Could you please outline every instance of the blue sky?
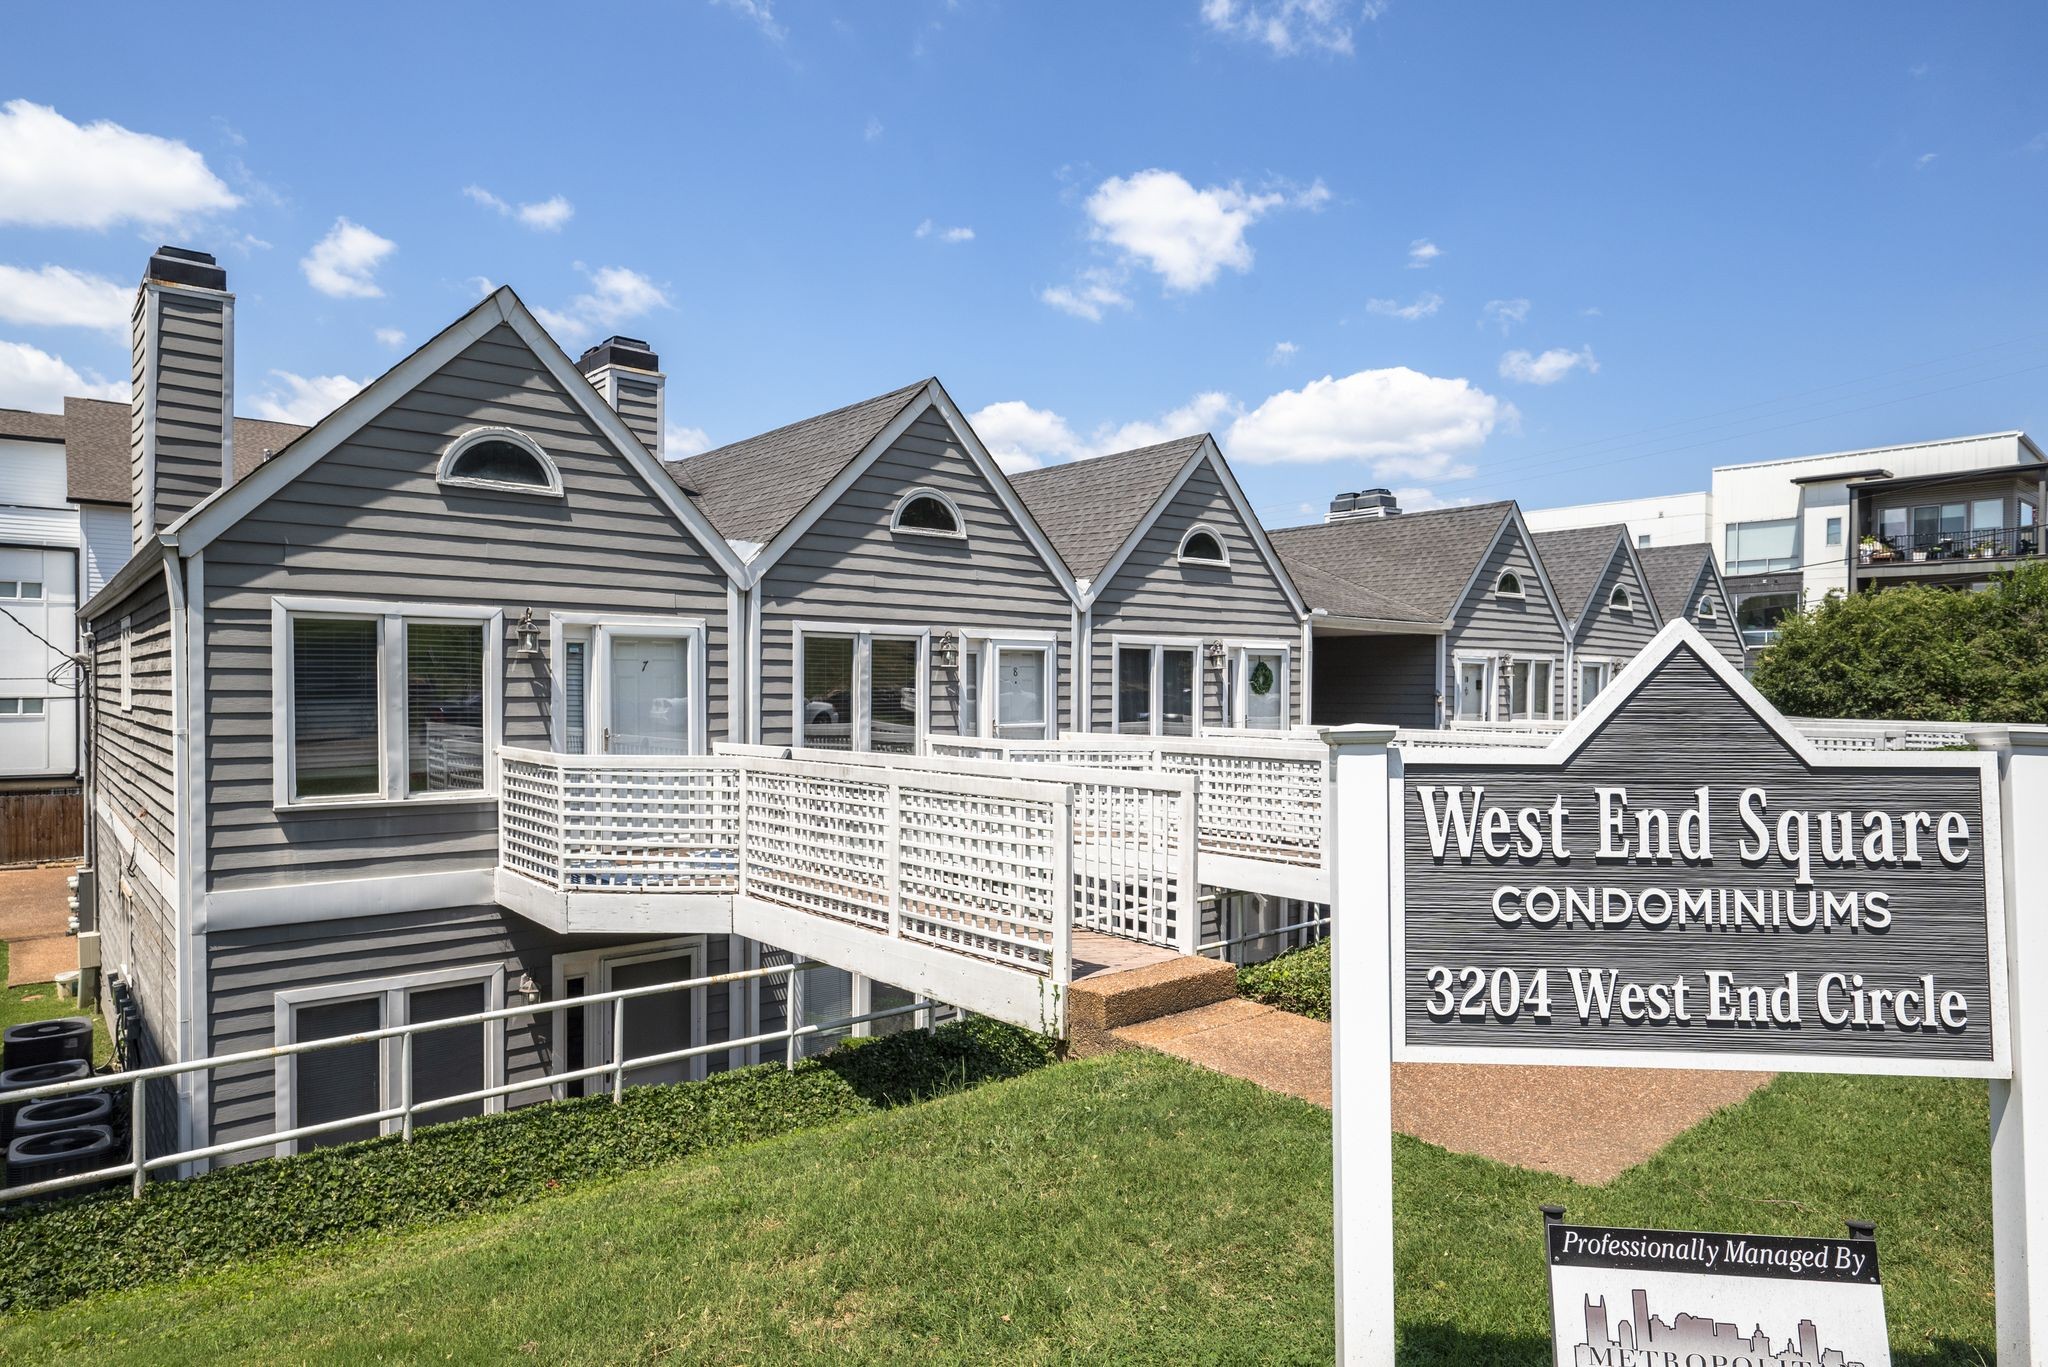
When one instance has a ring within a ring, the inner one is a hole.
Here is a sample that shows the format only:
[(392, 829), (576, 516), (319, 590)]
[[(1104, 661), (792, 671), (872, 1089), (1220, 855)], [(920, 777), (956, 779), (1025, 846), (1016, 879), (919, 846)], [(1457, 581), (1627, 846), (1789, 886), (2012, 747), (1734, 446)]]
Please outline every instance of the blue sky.
[(574, 353), (613, 330), (653, 341), (669, 375), (673, 446), (724, 442), (935, 373), (1012, 465), (1076, 458), (1192, 428), (1215, 430), (1269, 523), (1305, 521), (1337, 490), (1388, 483), (1411, 505), (1511, 496), (1533, 506), (1702, 487), (1711, 464), (2010, 427), (2048, 433), (2048, 109), (2035, 68), (2048, 36), (2041, 5), (1445, 6), (1410, 0), (1196, 0), (1138, 5), (681, 0), (644, 6), (127, 7), (40, 6), (12, 13), (0, 81), (0, 405), (46, 406), (63, 391), (120, 387), (123, 298), (159, 240), (215, 250), (237, 294), (240, 408), (304, 417), (334, 402), (465, 310), (484, 281), (512, 284)]

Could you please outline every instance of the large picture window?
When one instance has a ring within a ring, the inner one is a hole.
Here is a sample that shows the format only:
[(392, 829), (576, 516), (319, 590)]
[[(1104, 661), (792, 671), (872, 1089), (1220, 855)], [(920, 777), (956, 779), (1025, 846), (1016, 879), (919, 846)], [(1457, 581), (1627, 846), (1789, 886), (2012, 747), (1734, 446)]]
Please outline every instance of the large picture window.
[(1540, 659), (1513, 659), (1509, 666), (1509, 709), (1511, 720), (1546, 721), (1554, 717), (1554, 660)]
[(468, 799), (493, 791), (501, 693), (502, 612), (484, 607), (280, 598), (273, 603), (274, 802), (280, 807), (375, 801)]
[(799, 746), (865, 752), (916, 753), (924, 727), (925, 667), (923, 633), (859, 629), (845, 632), (801, 626), (797, 630), (800, 687), (793, 729)]
[(1797, 536), (1798, 519), (1730, 523), (1726, 529), (1726, 550), (1723, 567), (1725, 574), (1737, 575), (1788, 570), (1798, 568)]
[(1164, 736), (1193, 736), (1198, 732), (1197, 643), (1117, 643), (1117, 691), (1116, 731), (1121, 734)]

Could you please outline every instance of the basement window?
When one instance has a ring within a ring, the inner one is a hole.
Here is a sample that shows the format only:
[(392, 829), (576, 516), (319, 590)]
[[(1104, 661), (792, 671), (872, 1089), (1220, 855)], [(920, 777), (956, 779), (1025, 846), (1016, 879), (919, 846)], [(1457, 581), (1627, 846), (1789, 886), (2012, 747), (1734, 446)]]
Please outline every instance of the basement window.
[(440, 484), (533, 495), (559, 496), (564, 492), (559, 472), (551, 458), (530, 438), (512, 428), (478, 428), (462, 435), (447, 448), (436, 474)]

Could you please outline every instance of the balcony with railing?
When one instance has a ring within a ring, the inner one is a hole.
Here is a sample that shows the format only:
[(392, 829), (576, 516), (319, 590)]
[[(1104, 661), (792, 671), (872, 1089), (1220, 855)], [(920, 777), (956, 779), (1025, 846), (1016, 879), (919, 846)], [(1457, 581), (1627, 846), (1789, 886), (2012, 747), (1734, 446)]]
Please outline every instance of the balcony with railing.
[(1938, 570), (1978, 570), (1989, 568), (1980, 562), (2012, 560), (2039, 555), (2040, 543), (2037, 528), (2032, 525), (1960, 529), (1870, 535), (1863, 538), (1858, 549), (1858, 565), (1867, 569), (1905, 569), (1924, 574), (1928, 565)]

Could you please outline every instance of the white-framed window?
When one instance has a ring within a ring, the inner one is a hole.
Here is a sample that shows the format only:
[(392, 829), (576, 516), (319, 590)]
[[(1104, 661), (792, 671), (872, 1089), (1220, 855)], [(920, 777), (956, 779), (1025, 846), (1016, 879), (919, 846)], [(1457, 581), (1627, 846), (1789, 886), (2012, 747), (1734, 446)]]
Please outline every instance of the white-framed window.
[(1225, 676), (1225, 724), (1239, 729), (1286, 730), (1289, 724), (1289, 703), (1291, 686), (1290, 647), (1284, 642), (1247, 642), (1230, 645)]
[(1498, 597), (1519, 599), (1525, 597), (1523, 585), (1520, 575), (1513, 571), (1504, 571), (1499, 577), (1496, 584), (1496, 593)]
[(45, 712), (45, 699), (41, 697), (0, 697), (0, 720), (30, 718), (41, 718)]
[(1111, 642), (1115, 662), (1116, 730), (1119, 734), (1192, 737), (1200, 734), (1201, 670), (1202, 645), (1199, 640), (1145, 640), (1118, 637)]
[[(274, 1040), (281, 1045), (351, 1035), (419, 1022), (460, 1017), (504, 1008), (504, 964), (484, 964), (286, 990), (274, 994)], [(394, 1037), (279, 1057), (273, 1063), (273, 1089), (279, 1130), (347, 1120), (399, 1106), (404, 1091), (404, 1044)], [(503, 1022), (484, 1022), (416, 1033), (412, 1043), (412, 1095), (415, 1102), (462, 1095), (500, 1085), (504, 1079)], [(401, 1121), (396, 1117), (344, 1126), (317, 1136), (279, 1142), (278, 1156), (399, 1131)], [(503, 1097), (433, 1108), (417, 1115), (416, 1125), (502, 1111)]]
[(1554, 688), (1556, 663), (1553, 659), (1540, 657), (1518, 658), (1510, 659), (1508, 667), (1508, 712), (1511, 720), (1545, 721), (1555, 716)]
[(1842, 545), (1844, 520), (1841, 516), (1831, 516), (1826, 519), (1825, 526), (1825, 545), (1832, 547)]
[(1718, 610), (1716, 601), (1712, 595), (1702, 595), (1698, 602), (1697, 609), (1697, 615), (1701, 621), (1711, 621), (1716, 620)]
[(118, 643), (119, 657), (119, 673), (120, 707), (123, 712), (132, 711), (134, 689), (133, 646), (129, 616), (124, 616), (120, 622)]
[(558, 466), (532, 438), (514, 428), (493, 426), (473, 429), (462, 434), (447, 446), (436, 473), (439, 484), (539, 496), (562, 496), (563, 486)]
[(273, 802), (279, 808), (394, 802), (472, 801), (494, 794), (502, 709), (503, 611), (485, 606), (280, 597), (272, 600)]
[(1742, 575), (1794, 569), (1798, 566), (1798, 522), (1797, 518), (1730, 523), (1726, 526), (1723, 572), (1730, 575)]
[(1581, 657), (1577, 662), (1578, 684), (1577, 708), (1582, 711), (1611, 682), (1613, 667), (1612, 660)]
[(1453, 716), (1455, 721), (1474, 722), (1494, 720), (1496, 706), (1494, 683), (1495, 660), (1488, 656), (1459, 656), (1456, 660), (1456, 686)]
[(25, 580), (0, 580), (0, 599), (28, 601), (38, 601), (44, 598), (44, 585), (41, 581)]
[(563, 753), (653, 755), (705, 753), (708, 747), (705, 622), (699, 618), (558, 612), (550, 616), (551, 709), (554, 746)]
[(1629, 590), (1626, 585), (1617, 585), (1610, 594), (1609, 607), (1615, 611), (1624, 612), (1633, 612), (1634, 602)]
[[(563, 1043), (553, 1071), (572, 1071), (612, 1061), (617, 1005), (607, 1002), (578, 1006), (577, 997), (707, 977), (707, 942), (702, 934), (571, 952), (554, 956), (553, 969), (554, 1037)], [(708, 1041), (707, 991), (727, 989), (698, 987), (625, 998), (623, 1052), (618, 1056), (627, 1061), (693, 1048)], [(707, 1054), (626, 1069), (627, 1086), (702, 1079), (708, 1071)], [(554, 1086), (558, 1097), (600, 1094), (609, 1088), (608, 1075)]]
[(844, 626), (829, 623), (801, 622), (794, 627), (794, 674), (799, 686), (795, 691), (792, 735), (801, 747), (868, 752), (916, 754), (927, 729), (928, 663), (928, 630), (915, 628)]
[(1182, 538), (1177, 551), (1177, 558), (1180, 563), (1209, 567), (1226, 567), (1230, 564), (1223, 536), (1206, 525), (1198, 524), (1189, 528)]
[(891, 531), (926, 536), (965, 540), (965, 520), (954, 501), (936, 489), (918, 488), (906, 492), (897, 502), (890, 523)]

